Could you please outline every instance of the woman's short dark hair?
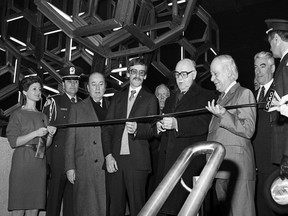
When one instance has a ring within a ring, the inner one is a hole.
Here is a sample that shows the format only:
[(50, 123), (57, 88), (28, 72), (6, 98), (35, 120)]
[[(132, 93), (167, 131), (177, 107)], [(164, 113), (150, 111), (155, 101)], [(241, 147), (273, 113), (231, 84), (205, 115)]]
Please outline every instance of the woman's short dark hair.
[(42, 81), (39, 76), (30, 76), (28, 77), (27, 77), (21, 80), (19, 89), (21, 92), (26, 91), (28, 91), (29, 87), (33, 84), (35, 83), (39, 83), (41, 86), (42, 88), (43, 86), (43, 85)]

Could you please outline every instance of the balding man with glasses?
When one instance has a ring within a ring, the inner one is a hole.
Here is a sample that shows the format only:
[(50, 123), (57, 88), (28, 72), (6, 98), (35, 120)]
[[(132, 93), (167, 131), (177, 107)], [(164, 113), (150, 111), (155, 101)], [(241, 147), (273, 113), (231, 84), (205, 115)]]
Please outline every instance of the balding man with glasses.
[[(161, 181), (175, 162), (183, 150), (188, 146), (192, 145), (197, 142), (206, 140), (211, 115), (207, 113), (176, 118), (172, 117), (166, 117), (157, 123), (157, 131), (161, 139), (159, 158), (157, 177), (158, 183)], [(214, 92), (201, 88), (195, 81), (197, 73), (195, 62), (189, 59), (183, 59), (177, 63), (175, 70), (173, 73), (178, 87), (177, 91), (170, 96), (166, 101), (163, 111), (164, 114), (202, 108), (211, 100), (216, 96)], [(189, 193), (178, 182), (160, 211), (164, 215), (177, 215)], [(205, 164), (205, 155), (202, 156), (198, 156), (194, 159), (192, 161), (182, 176), (183, 180), (190, 187), (192, 187), (192, 176), (198, 176)]]

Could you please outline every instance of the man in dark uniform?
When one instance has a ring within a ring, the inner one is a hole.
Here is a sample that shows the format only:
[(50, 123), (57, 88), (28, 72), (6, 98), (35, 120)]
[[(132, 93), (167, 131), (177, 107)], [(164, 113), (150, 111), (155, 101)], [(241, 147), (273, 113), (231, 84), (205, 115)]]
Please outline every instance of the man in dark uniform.
[[(274, 75), (274, 82), (272, 88), (279, 94), (280, 98), (287, 94), (288, 94), (288, 21), (286, 20), (270, 19), (265, 21), (268, 28), (267, 32), (268, 36), (268, 40), (270, 44), (270, 49), (273, 54), (273, 58), (281, 58), (280, 62)], [(288, 178), (288, 119), (277, 112), (271, 113), (272, 123), (272, 153), (272, 162), (280, 165), (280, 178)]]
[[(50, 166), (51, 172), (51, 176), (48, 183), (48, 196), (47, 201), (46, 216), (58, 216), (60, 215), (62, 200), (63, 198), (63, 216), (73, 216), (73, 197), (72, 184), (67, 180), (66, 175), (64, 171), (64, 151), (65, 137), (66, 129), (59, 129), (55, 135), (51, 147), (48, 149), (47, 154), (48, 165)], [(76, 103), (80, 99), (76, 95), (78, 91), (80, 75), (82, 74), (82, 69), (79, 67), (70, 66), (64, 68), (59, 71), (59, 73), (62, 77), (62, 83), (64, 94), (58, 94), (54, 96), (48, 98), (46, 103), (45, 103), (43, 112), (48, 116), (50, 125), (55, 125), (68, 123), (68, 116), (70, 109), (72, 103)]]

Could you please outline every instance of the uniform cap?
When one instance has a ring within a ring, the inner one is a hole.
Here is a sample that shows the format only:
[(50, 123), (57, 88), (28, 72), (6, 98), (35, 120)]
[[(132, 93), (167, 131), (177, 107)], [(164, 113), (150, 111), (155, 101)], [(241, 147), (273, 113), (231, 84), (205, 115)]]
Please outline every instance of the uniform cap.
[(79, 67), (75, 66), (69, 66), (64, 68), (59, 71), (59, 75), (61, 76), (63, 80), (68, 79), (75, 79), (79, 80), (82, 73), (83, 73), (83, 69)]
[(265, 22), (267, 26), (267, 29), (266, 34), (267, 34), (271, 31), (278, 31), (276, 30), (284, 31), (288, 31), (288, 20), (276, 19), (266, 19)]

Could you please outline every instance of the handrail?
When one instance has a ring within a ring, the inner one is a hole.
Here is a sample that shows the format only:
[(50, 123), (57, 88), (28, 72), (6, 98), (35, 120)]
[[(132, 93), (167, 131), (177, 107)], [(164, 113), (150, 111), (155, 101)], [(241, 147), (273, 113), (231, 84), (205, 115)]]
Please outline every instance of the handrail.
[(179, 180), (191, 161), (193, 157), (194, 157), (200, 154), (211, 154), (196, 183), (181, 209), (178, 215), (181, 216), (192, 215), (196, 215), (208, 191), (212, 184), (214, 178), (221, 164), (226, 152), (222, 144), (216, 142), (207, 141), (203, 142), (199, 142), (190, 147), (185, 148), (174, 164), (161, 182), (149, 199), (139, 213), (138, 216), (155, 216), (158, 212)]

